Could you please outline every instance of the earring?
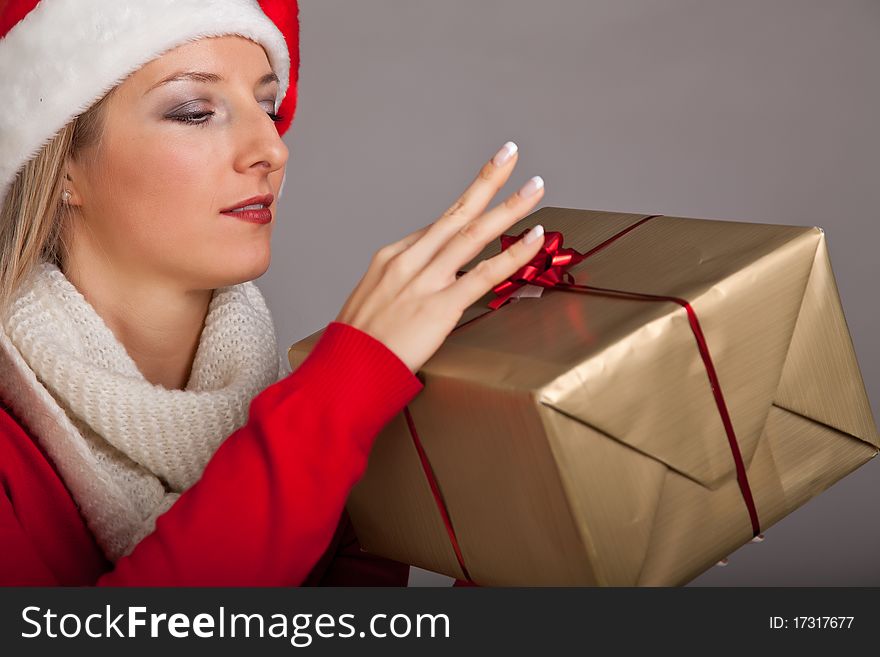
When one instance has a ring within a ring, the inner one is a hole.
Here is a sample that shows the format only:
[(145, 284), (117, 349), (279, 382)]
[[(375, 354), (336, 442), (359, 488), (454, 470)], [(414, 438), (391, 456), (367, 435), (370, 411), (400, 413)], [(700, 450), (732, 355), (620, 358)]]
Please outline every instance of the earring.
[(69, 202), (71, 196), (71, 192), (68, 190), (64, 190), (62, 194), (62, 200), (65, 205)]

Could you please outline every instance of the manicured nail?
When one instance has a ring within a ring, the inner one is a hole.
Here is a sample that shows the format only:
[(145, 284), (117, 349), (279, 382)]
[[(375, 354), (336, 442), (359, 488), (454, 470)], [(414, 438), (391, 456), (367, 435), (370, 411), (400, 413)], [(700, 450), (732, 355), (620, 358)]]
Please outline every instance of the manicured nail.
[(512, 156), (518, 150), (518, 146), (513, 141), (508, 141), (500, 149), (493, 158), (493, 163), (499, 167), (505, 164)]
[(542, 225), (539, 224), (535, 226), (525, 235), (524, 240), (525, 244), (527, 245), (531, 244), (544, 235), (544, 230)]
[(763, 533), (761, 533), (751, 539), (751, 542), (756, 543), (754, 542), (759, 542), (763, 541), (765, 537), (764, 537)]
[(543, 179), (539, 176), (534, 176), (527, 181), (521, 188), (518, 193), (522, 197), (527, 198), (537, 193), (544, 185)]

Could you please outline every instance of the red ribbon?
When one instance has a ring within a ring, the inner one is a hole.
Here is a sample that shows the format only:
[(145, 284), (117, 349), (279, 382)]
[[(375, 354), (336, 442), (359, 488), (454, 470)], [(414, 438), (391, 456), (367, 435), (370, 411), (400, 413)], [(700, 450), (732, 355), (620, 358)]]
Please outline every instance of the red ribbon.
[[(503, 305), (518, 289), (527, 284), (539, 285), (543, 287), (553, 287), (564, 281), (574, 282), (572, 275), (565, 270), (583, 260), (586, 256), (571, 248), (562, 248), (563, 236), (561, 232), (547, 232), (544, 245), (535, 257), (506, 280), (494, 287), (493, 291), (498, 297), (487, 305), (494, 310)], [(524, 237), (529, 229), (525, 229), (517, 236), (501, 235), (501, 251), (505, 250)]]
[[(487, 305), (493, 311), (504, 305), (518, 289), (527, 284), (610, 297), (637, 300), (674, 302), (685, 308), (713, 393), (735, 464), (738, 484), (749, 513), (754, 537), (761, 533), (760, 524), (733, 426), (706, 340), (694, 310), (688, 301), (677, 297), (645, 294), (576, 284), (572, 275), (566, 270), (602, 249), (644, 223), (661, 215), (654, 215), (642, 219), (583, 254), (572, 248), (563, 248), (563, 235), (559, 232), (546, 232), (544, 246), (535, 257), (508, 279), (492, 288), (497, 297)], [(405, 413), (409, 429), (458, 562), (467, 581), (471, 582), (450, 517), (431, 466), (420, 440), (413, 420), (407, 406)], [(504, 235), (500, 237), (502, 251), (519, 241), (528, 231), (524, 230), (518, 236)], [(484, 314), (457, 326), (456, 331)]]

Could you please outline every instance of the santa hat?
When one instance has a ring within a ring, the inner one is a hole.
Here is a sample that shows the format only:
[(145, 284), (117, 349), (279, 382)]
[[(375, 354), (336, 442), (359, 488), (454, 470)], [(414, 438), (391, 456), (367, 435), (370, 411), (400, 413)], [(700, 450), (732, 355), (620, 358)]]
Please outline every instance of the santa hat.
[(296, 106), (299, 54), (298, 4), (295, 0), (0, 0), (0, 115), (0, 204), (21, 167), (36, 155), (69, 121), (84, 111), (134, 71), (169, 50), (200, 38), (235, 34), (244, 36), (263, 46), (280, 84), (277, 111), (284, 119), (275, 124), (282, 135), (292, 122)]

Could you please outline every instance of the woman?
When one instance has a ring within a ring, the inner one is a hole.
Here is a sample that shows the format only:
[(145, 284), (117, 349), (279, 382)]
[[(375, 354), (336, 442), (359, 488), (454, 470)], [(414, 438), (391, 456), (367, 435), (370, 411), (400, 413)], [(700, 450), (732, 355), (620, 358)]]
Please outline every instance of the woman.
[[(253, 282), (269, 265), (270, 239), (288, 155), (281, 137), (295, 111), (299, 48), (297, 3), (238, 0), (11, 0), (0, 13), (0, 90), (8, 103), (0, 120), (0, 312), (0, 483), (0, 583), (64, 585), (283, 585), (347, 582), (347, 573), (331, 565), (337, 549), (357, 547), (343, 510), (350, 489), (362, 475), (375, 436), (423, 387), (414, 372), (437, 350), (467, 307), (534, 257), (542, 243), (540, 226), (512, 247), (456, 280), (456, 271), (534, 207), (544, 193), (538, 176), (502, 204), (483, 212), (516, 165), (516, 146), (509, 141), (482, 169), (472, 184), (438, 221), (376, 252), (366, 273), (305, 362), (290, 375), (279, 362), (271, 315)], [(390, 564), (375, 559), (370, 566), (380, 580)]]

